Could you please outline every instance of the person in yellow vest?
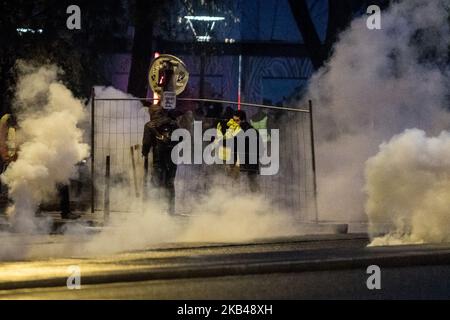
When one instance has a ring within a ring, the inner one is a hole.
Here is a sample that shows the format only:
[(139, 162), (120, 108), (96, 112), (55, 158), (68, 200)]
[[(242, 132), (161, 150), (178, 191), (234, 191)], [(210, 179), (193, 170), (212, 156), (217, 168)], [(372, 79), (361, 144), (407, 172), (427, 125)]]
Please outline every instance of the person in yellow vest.
[(225, 170), (228, 175), (235, 180), (239, 179), (240, 168), (239, 161), (237, 157), (237, 153), (229, 147), (230, 143), (227, 147), (227, 141), (234, 138), (243, 130), (240, 126), (241, 121), (240, 114), (234, 113), (233, 117), (227, 121), (220, 121), (217, 125), (217, 143), (221, 143), (219, 147), (218, 152), (219, 159), (225, 163)]
[[(247, 140), (244, 146), (244, 150), (239, 150), (239, 145), (237, 142), (237, 138), (248, 130), (255, 130), (247, 121), (245, 112), (240, 110), (234, 112), (233, 116), (225, 125), (224, 121), (218, 123), (217, 128), (217, 140), (220, 144), (218, 152), (221, 160), (225, 162), (225, 169), (228, 175), (238, 181), (241, 171), (247, 172), (249, 179), (251, 192), (255, 192), (259, 191), (259, 186), (256, 178), (259, 172), (259, 163), (251, 164), (249, 158), (250, 146)], [(234, 138), (234, 151), (227, 145), (227, 141)], [(259, 141), (260, 137), (256, 130), (255, 132)], [(259, 153), (259, 146), (258, 148), (258, 155)]]

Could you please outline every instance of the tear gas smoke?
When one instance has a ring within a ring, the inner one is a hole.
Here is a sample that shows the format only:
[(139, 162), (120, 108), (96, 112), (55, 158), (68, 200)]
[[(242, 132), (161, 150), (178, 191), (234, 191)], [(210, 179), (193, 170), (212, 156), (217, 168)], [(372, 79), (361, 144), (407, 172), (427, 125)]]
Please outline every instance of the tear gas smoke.
[(450, 132), (445, 131), (435, 137), (427, 137), (424, 131), (416, 129), (410, 129), (399, 135), (395, 136), (387, 143), (381, 144), (379, 153), (367, 161), (366, 172), (366, 190), (368, 197), (365, 209), (371, 220), (370, 233), (376, 235), (380, 230), (380, 225), (386, 224), (389, 229), (388, 235), (374, 240), (371, 245), (399, 244), (404, 243), (445, 242), (450, 241)]
[[(349, 29), (342, 34), (327, 65), (311, 79), (308, 97), (314, 100), (317, 114), (319, 193), (319, 207), (322, 220), (360, 221), (364, 219), (364, 166), (367, 159), (377, 153), (379, 144), (395, 135), (389, 143), (383, 144), (379, 154), (368, 161), (366, 190), (369, 197), (366, 207), (373, 234), (377, 232), (379, 222), (391, 225), (391, 235), (400, 235), (400, 241), (404, 241), (405, 235), (412, 241), (447, 241), (448, 219), (446, 213), (446, 201), (449, 135), (446, 131), (435, 138), (425, 136), (439, 133), (449, 125), (450, 117), (444, 110), (448, 91), (448, 70), (446, 63), (449, 40), (448, 13), (445, 0), (427, 2), (415, 0), (397, 2), (382, 15), (382, 30), (367, 30), (365, 17), (354, 20)], [(164, 204), (156, 200), (143, 202), (131, 193), (118, 191), (113, 198), (124, 205), (132, 213), (111, 215), (111, 227), (92, 237), (86, 242), (69, 244), (59, 251), (40, 253), (48, 255), (97, 254), (144, 248), (155, 243), (183, 241), (216, 241), (220, 242), (243, 241), (264, 237), (299, 234), (300, 230), (294, 218), (274, 209), (271, 202), (258, 196), (236, 193), (222, 185), (220, 189), (213, 189), (191, 201), (196, 215), (185, 220), (174, 219), (163, 214)], [(23, 116), (19, 116), (25, 142), (19, 155), (23, 162), (27, 140), (31, 142), (29, 159), (19, 171), (19, 161), (8, 169), (5, 179), (11, 187), (14, 200), (29, 213), (28, 217), (33, 216), (31, 209), (53, 192), (55, 183), (66, 182), (74, 164), (87, 155), (87, 147), (80, 142), (81, 133), (76, 130), (76, 125), (83, 115), (78, 101), (74, 99), (64, 86), (56, 82), (56, 68), (46, 67), (24, 77), (18, 88), (18, 102), (23, 101)], [(40, 112), (26, 112), (31, 101), (37, 100), (44, 106)], [(65, 139), (61, 142), (57, 130), (61, 129), (58, 122), (55, 129), (51, 126), (56, 120), (63, 123)], [(82, 237), (84, 231), (69, 227), (68, 234)], [(108, 130), (127, 125), (120, 120), (107, 126)], [(62, 145), (70, 151), (61, 155), (54, 150)], [(47, 125), (34, 128), (39, 118)], [(425, 131), (411, 130), (401, 134), (405, 129), (416, 127)], [(21, 169), (30, 181), (24, 184)], [(113, 146), (117, 141), (108, 140), (105, 145)], [(119, 182), (112, 189), (124, 190)], [(35, 151), (41, 144), (45, 144), (45, 150)], [(70, 107), (62, 101), (71, 101)], [(48, 135), (46, 142), (39, 141)], [(124, 148), (130, 147), (123, 141)], [(114, 109), (116, 113), (124, 110)]]
[[(450, 38), (448, 19), (448, 0), (432, 1), (409, 0), (396, 2), (381, 14), (381, 30), (368, 30), (365, 16), (355, 19), (347, 30), (342, 33), (329, 62), (311, 80), (308, 97), (315, 101), (317, 116), (317, 145), (319, 207), (321, 220), (365, 221), (364, 210), (365, 197), (364, 190), (364, 168), (366, 160), (377, 153), (380, 144), (408, 128), (419, 128), (432, 135), (448, 128), (450, 121), (449, 115), (445, 110), (448, 105), (449, 79), (448, 74), (448, 49)], [(377, 164), (375, 169), (373, 162), (369, 163), (367, 189), (371, 191), (367, 205), (369, 222), (379, 222), (382, 217), (387, 217), (395, 210), (394, 216), (413, 217), (412, 203), (424, 208), (423, 197), (417, 198), (413, 192), (408, 195), (407, 190), (430, 191), (422, 186), (404, 187), (405, 182), (417, 184), (421, 182), (420, 175), (415, 179), (414, 174), (421, 174), (419, 169), (406, 172), (398, 162), (397, 167), (405, 176), (403, 180), (390, 180), (385, 183), (396, 185), (405, 192), (405, 199), (409, 198), (411, 202), (393, 201), (388, 191), (394, 192), (394, 185), (372, 199), (375, 190), (382, 189), (381, 179), (376, 178), (378, 174), (388, 177), (382, 171), (383, 165)], [(403, 138), (394, 140), (396, 148), (402, 149), (399, 144), (418, 137), (418, 145), (410, 155), (416, 157), (423, 157), (419, 148), (427, 146), (427, 139), (418, 135), (416, 131), (408, 131)], [(406, 168), (410, 162), (425, 164), (423, 160), (400, 157)], [(443, 152), (430, 153), (428, 160), (432, 162), (445, 161), (431, 158), (433, 155), (444, 156)], [(420, 223), (420, 219), (405, 219), (413, 223)], [(445, 141), (445, 134), (436, 139)], [(381, 152), (386, 153), (388, 149), (385, 145)], [(396, 209), (388, 207), (395, 202)], [(432, 170), (446, 169), (440, 166)], [(374, 208), (376, 200), (379, 207)], [(405, 175), (411, 175), (408, 181)], [(378, 187), (373, 186), (375, 180)], [(439, 174), (445, 175), (445, 170)], [(386, 220), (392, 222), (395, 218)]]
[(81, 248), (73, 248), (72, 252), (85, 255), (112, 253), (128, 250), (142, 249), (157, 244), (183, 242), (199, 243), (206, 242), (224, 243), (250, 241), (260, 238), (268, 238), (276, 236), (293, 236), (302, 233), (301, 227), (292, 217), (273, 210), (270, 202), (258, 195), (239, 194), (227, 189), (216, 189), (198, 199), (193, 207), (193, 215), (173, 218), (165, 214), (165, 204), (161, 201), (154, 200), (145, 202), (135, 201), (124, 196), (123, 200), (133, 202), (132, 208), (134, 213), (112, 215), (111, 226), (95, 237)]
[[(96, 124), (97, 168), (105, 168), (103, 156), (110, 155), (116, 164), (111, 174), (126, 175), (126, 179), (112, 180), (111, 195), (111, 205), (123, 211), (111, 213), (110, 224), (93, 236), (88, 229), (76, 224), (67, 225), (64, 237), (71, 240), (49, 246), (32, 246), (29, 240), (18, 241), (16, 237), (5, 241), (0, 250), (0, 259), (13, 259), (99, 255), (141, 249), (163, 243), (178, 242), (236, 242), (276, 236), (292, 236), (304, 232), (295, 217), (276, 210), (270, 201), (262, 196), (234, 190), (232, 183), (226, 184), (226, 177), (216, 176), (221, 180), (220, 187), (212, 187), (208, 191), (187, 199), (177, 199), (177, 204), (181, 209), (189, 207), (194, 215), (174, 218), (167, 215), (164, 201), (155, 198), (145, 201), (135, 195), (131, 184), (132, 168), (129, 159), (130, 146), (141, 142), (144, 123), (149, 115), (139, 102), (125, 105), (132, 110), (124, 110), (122, 105), (112, 107), (106, 102), (96, 101)], [(8, 169), (5, 179), (12, 188), (12, 193), (22, 191), (13, 199), (20, 204), (17, 208), (30, 204), (25, 221), (34, 221), (34, 213), (37, 205), (55, 192), (55, 183), (66, 182), (75, 163), (87, 155), (87, 147), (80, 142), (81, 132), (76, 129), (76, 124), (83, 119), (82, 107), (63, 86), (56, 82), (57, 68), (53, 67), (32, 68), (19, 83), (17, 96), (28, 96), (26, 103), (19, 113), (19, 121), (24, 138), (18, 161)], [(98, 88), (95, 93), (98, 98), (129, 98), (131, 97), (113, 88)], [(100, 169), (97, 174), (98, 200), (102, 204), (103, 182), (100, 178), (104, 171)], [(137, 177), (142, 181), (143, 172), (137, 151)], [(31, 166), (45, 167), (45, 174), (35, 175)], [(42, 111), (36, 112), (35, 97), (42, 97)], [(211, 176), (206, 177), (199, 175), (195, 180), (211, 180)], [(37, 126), (38, 121), (45, 123), (46, 127)], [(59, 153), (57, 148), (62, 145), (66, 148)], [(27, 183), (21, 181), (25, 171)], [(61, 121), (57, 125), (52, 127), (53, 121)], [(57, 132), (64, 126), (64, 134)], [(139, 129), (134, 120), (140, 121)], [(67, 113), (65, 122), (61, 117)], [(65, 175), (58, 170), (64, 168)], [(56, 92), (64, 95), (55, 97)], [(91, 129), (85, 126), (87, 133)], [(104, 214), (97, 211), (98, 216)], [(188, 184), (182, 186), (189, 188)]]
[(10, 164), (2, 177), (2, 181), (9, 186), (9, 195), (14, 204), (8, 210), (16, 231), (30, 232), (34, 230), (36, 222), (35, 215), (39, 205), (55, 196), (57, 184), (67, 184), (70, 178), (76, 174), (75, 165), (88, 156), (89, 148), (87, 144), (82, 143), (82, 131), (76, 126), (85, 116), (83, 104), (73, 96), (71, 92), (58, 80), (58, 69), (53, 66), (46, 66), (36, 67), (20, 61), (18, 65), (19, 76), (16, 90), (15, 111), (19, 120), (19, 127), (18, 131), (19, 141), (18, 159)]

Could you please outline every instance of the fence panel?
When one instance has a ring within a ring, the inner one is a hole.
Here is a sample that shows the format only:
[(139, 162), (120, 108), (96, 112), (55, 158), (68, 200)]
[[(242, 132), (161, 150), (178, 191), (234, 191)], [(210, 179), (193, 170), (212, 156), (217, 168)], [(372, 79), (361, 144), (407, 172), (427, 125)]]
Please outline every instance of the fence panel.
[[(108, 154), (111, 158), (111, 184), (115, 186), (111, 191), (111, 211), (126, 211), (131, 209), (127, 200), (134, 196), (142, 196), (144, 165), (141, 155), (141, 147), (144, 125), (149, 119), (148, 111), (139, 100), (121, 100), (95, 99), (94, 104), (94, 149), (95, 156), (94, 169), (94, 177), (96, 193), (95, 202), (95, 210), (102, 210), (104, 187), (105, 160)], [(305, 221), (314, 221), (316, 212), (314, 205), (314, 177), (312, 167), (310, 124), (310, 114), (306, 112), (297, 112), (293, 110), (275, 110), (265, 109), (255, 106), (241, 106), (246, 113), (248, 121), (261, 124), (261, 119), (267, 117), (267, 130), (279, 129), (279, 172), (274, 175), (257, 175), (258, 192), (274, 203), (270, 210), (288, 212)], [(237, 180), (223, 178), (224, 167), (219, 165), (214, 166), (189, 164), (178, 165), (175, 183), (176, 191), (176, 213), (190, 213), (191, 205), (200, 196), (207, 195), (211, 187), (230, 187), (243, 193), (250, 192), (248, 173), (242, 172)], [(201, 102), (202, 108), (197, 104), (195, 110), (185, 113), (179, 120), (181, 126), (193, 132), (193, 120), (202, 121), (203, 130), (214, 127), (218, 119), (229, 118), (234, 107), (224, 105)], [(134, 155), (136, 171), (136, 182), (132, 170), (132, 155)], [(271, 144), (275, 143), (270, 136), (263, 138), (268, 140), (267, 145), (270, 151)], [(137, 194), (134, 185), (138, 186)]]

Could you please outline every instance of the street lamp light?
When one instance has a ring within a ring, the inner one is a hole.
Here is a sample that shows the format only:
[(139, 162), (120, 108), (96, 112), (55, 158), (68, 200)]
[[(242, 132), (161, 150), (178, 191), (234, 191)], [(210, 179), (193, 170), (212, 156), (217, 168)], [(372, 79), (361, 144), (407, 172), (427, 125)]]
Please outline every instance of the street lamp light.
[(17, 28), (16, 30), (19, 34), (20, 35), (21, 35), (25, 33), (30, 33), (34, 34), (37, 33), (41, 34), (43, 33), (43, 29), (39, 29), (23, 28)]
[[(225, 17), (213, 16), (184, 16), (184, 17), (188, 22), (191, 29), (194, 35), (196, 40), (199, 42), (208, 42), (211, 40), (211, 36), (208, 34), (213, 31), (216, 22), (225, 20)], [(203, 29), (206, 33), (203, 35), (199, 35), (198, 36), (197, 31), (192, 22), (192, 21), (196, 21), (196, 22), (201, 24), (206, 23), (206, 31), (204, 25)], [(211, 23), (210, 25), (208, 24)]]
[(185, 16), (184, 18), (188, 20), (200, 21), (213, 22), (225, 20), (225, 17), (211, 16)]

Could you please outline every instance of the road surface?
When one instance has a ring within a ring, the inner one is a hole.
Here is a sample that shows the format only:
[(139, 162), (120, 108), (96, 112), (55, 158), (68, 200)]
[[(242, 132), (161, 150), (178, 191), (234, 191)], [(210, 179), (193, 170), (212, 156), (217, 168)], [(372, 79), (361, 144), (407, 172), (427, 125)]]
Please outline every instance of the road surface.
[[(45, 259), (26, 261), (0, 261), (0, 299), (359, 299), (382, 298), (393, 299), (416, 298), (422, 299), (433, 298), (449, 299), (450, 295), (450, 244), (382, 247), (367, 247), (368, 239), (364, 234), (328, 235), (283, 238), (262, 240), (254, 243), (228, 244), (182, 243), (150, 247), (145, 250), (95, 258)], [(366, 272), (367, 267), (375, 264), (381, 268), (381, 290), (368, 290), (366, 283), (369, 276)], [(68, 290), (69, 266), (79, 266), (81, 273), (81, 290)]]

